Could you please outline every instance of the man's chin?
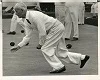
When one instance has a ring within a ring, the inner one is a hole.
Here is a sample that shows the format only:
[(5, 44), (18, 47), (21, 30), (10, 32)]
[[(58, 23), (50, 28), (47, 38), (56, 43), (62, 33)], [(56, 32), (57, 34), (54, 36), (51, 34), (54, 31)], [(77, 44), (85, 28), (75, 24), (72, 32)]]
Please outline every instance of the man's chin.
[(25, 16), (17, 16), (20, 18), (25, 18)]
[(23, 17), (19, 16), (17, 17), (21, 18)]
[(18, 18), (25, 18), (25, 16), (21, 16)]

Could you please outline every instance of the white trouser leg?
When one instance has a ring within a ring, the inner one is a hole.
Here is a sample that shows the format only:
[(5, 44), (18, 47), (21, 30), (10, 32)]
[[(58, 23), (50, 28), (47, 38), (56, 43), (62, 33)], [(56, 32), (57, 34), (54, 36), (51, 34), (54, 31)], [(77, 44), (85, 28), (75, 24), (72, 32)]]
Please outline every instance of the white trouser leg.
[(55, 16), (64, 26), (65, 18), (65, 6), (55, 6)]
[(79, 11), (79, 17), (78, 15), (79, 19), (77, 20), (79, 20), (79, 24), (84, 24), (84, 7), (82, 7)]
[(82, 21), (81, 21), (83, 25), (84, 23), (84, 9), (82, 12)]
[(77, 66), (80, 62), (82, 55), (79, 53), (71, 52), (67, 52), (67, 57), (65, 58), (60, 58), (67, 63), (77, 64)]
[(13, 16), (11, 20), (11, 23), (10, 32), (15, 31), (17, 26), (17, 20), (18, 16), (14, 14), (13, 15)]
[(81, 17), (82, 15), (81, 8), (79, 8), (78, 20), (78, 24), (81, 24)]
[(79, 64), (80, 61), (82, 56), (81, 54), (72, 52), (69, 52), (66, 48), (65, 42), (63, 38), (61, 38), (61, 40), (59, 42), (58, 47), (57, 45), (56, 55), (61, 59), (67, 63)]
[(72, 27), (72, 21), (70, 12), (68, 7), (66, 7), (65, 12), (65, 27), (64, 38), (70, 38)]
[(64, 38), (69, 38), (70, 39), (71, 32), (72, 28), (72, 22), (67, 22), (69, 23), (65, 23), (65, 29), (64, 34)]
[(77, 37), (78, 39), (79, 35), (78, 24), (78, 13), (75, 11), (74, 10), (72, 14), (71, 12), (71, 16), (73, 24), (74, 29), (74, 33), (73, 37)]
[(57, 58), (55, 54), (55, 50), (57, 46), (59, 40), (63, 35), (64, 30), (64, 26), (61, 24), (56, 26), (55, 24), (55, 27), (51, 29), (49, 33), (46, 38), (46, 40), (44, 44), (41, 49), (42, 52), (44, 56), (47, 61), (51, 66), (52, 67), (55, 69), (58, 69), (64, 66), (61, 61)]
[(56, 57), (56, 55), (49, 56), (44, 53), (43, 54), (44, 56), (47, 61), (53, 69), (59, 69), (63, 67), (64, 66), (60, 60)]

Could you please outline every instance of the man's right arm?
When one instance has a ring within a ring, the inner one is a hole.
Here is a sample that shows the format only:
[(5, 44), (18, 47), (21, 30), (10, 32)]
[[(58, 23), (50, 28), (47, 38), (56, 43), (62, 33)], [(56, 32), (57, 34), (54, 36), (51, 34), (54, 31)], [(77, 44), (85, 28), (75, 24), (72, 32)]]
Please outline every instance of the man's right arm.
[(33, 29), (29, 27), (30, 26), (23, 24), (25, 25), (25, 29), (24, 27), (25, 31), (25, 33), (26, 35), (23, 39), (18, 45), (11, 48), (11, 52), (16, 52), (17, 51), (22, 47), (26, 45), (29, 41), (32, 35)]
[(26, 36), (23, 38), (23, 40), (17, 45), (21, 47), (22, 47), (28, 43), (32, 35), (33, 29), (28, 27), (28, 26), (25, 25), (25, 29), (24, 27), (25, 31)]

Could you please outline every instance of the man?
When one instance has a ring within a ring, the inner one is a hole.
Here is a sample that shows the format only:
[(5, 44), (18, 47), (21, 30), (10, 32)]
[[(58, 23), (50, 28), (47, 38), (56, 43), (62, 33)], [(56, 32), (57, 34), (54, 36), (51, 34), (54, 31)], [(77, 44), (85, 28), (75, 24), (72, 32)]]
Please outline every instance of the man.
[[(16, 29), (18, 23), (21, 27), (25, 28), (24, 27), (23, 23), (22, 18), (17, 18), (19, 17), (15, 14), (13, 14), (13, 16), (11, 20), (10, 32), (6, 33), (9, 35), (15, 35), (16, 33)], [(36, 2), (32, 3), (34, 2), (30, 3), (32, 5), (36, 7), (33, 9), (37, 10), (40, 10), (41, 12), (40, 6), (38, 2)], [(4, 13), (5, 13), (12, 9), (15, 4), (14, 2), (13, 4), (9, 5), (4, 11)], [(26, 2), (26, 4), (27, 4), (27, 3)], [(28, 3), (28, 5), (29, 5), (29, 4)]]
[(73, 31), (74, 29), (73, 36), (72, 42), (73, 41), (75, 41), (79, 39), (79, 35), (78, 22), (78, 10), (79, 6), (78, 8), (79, 5), (78, 4), (80, 3), (76, 2), (66, 2), (65, 5), (66, 9), (64, 9), (68, 11), (65, 11), (65, 27), (66, 31), (64, 32), (66, 32), (64, 37), (65, 37), (66, 40), (69, 40), (71, 35), (72, 28), (74, 28)]
[[(37, 30), (39, 33), (39, 37), (41, 40), (42, 45), (43, 45), (41, 49), (42, 52), (45, 58), (50, 65), (53, 69), (53, 70), (49, 72), (52, 73), (60, 73), (66, 70), (65, 66), (62, 63), (58, 58), (58, 57), (60, 58), (67, 63), (79, 64), (81, 62), (80, 68), (84, 68), (83, 67), (87, 61), (88, 61), (89, 57), (88, 55), (83, 55), (78, 53), (68, 52), (68, 50), (66, 48), (65, 41), (63, 37), (64, 29), (65, 29), (62, 23), (52, 17), (49, 17), (48, 15), (41, 13), (43, 12), (33, 11), (27, 11), (27, 6), (23, 3), (17, 3), (14, 8), (15, 12), (15, 13), (19, 18), (23, 18), (24, 19), (25, 29), (25, 30), (27, 33), (26, 35), (20, 43), (16, 46), (11, 48), (11, 51), (14, 52), (22, 48), (30, 39), (32, 35), (33, 30)], [(67, 59), (69, 60), (66, 60)]]
[[(17, 17), (18, 16), (14, 14), (11, 20), (11, 23), (10, 32), (6, 34), (16, 35), (15, 34), (17, 33), (15, 31), (17, 23), (16, 25)], [(3, 14), (5, 14), (10, 11), (10, 12), (14, 12), (12, 11), (13, 9), (13, 5), (14, 7), (15, 3), (10, 3), (8, 7), (3, 11)]]

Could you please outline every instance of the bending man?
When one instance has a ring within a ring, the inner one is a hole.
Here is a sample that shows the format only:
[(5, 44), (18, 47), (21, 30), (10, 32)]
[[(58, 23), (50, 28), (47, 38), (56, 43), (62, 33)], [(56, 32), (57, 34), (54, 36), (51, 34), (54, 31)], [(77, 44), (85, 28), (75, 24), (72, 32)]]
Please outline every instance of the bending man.
[[(32, 33), (34, 29), (38, 31), (39, 32), (39, 36), (43, 45), (41, 49), (42, 53), (47, 61), (53, 69), (53, 70), (49, 72), (52, 73), (60, 73), (66, 70), (65, 66), (64, 65), (60, 60), (61, 59), (67, 63), (79, 64), (81, 62), (80, 68), (84, 68), (83, 67), (87, 61), (88, 61), (89, 57), (88, 55), (83, 55), (79, 53), (77, 53), (69, 52), (66, 47), (64, 38), (63, 37), (64, 29), (65, 29), (62, 23), (56, 19), (52, 18), (54, 17), (49, 17), (48, 15), (41, 13), (43, 12), (33, 11), (27, 11), (27, 6), (23, 3), (17, 3), (14, 8), (15, 12), (16, 15), (20, 18), (24, 18), (25, 29), (27, 33), (27, 34), (20, 43), (16, 46), (11, 48), (11, 51), (14, 52), (20, 49), (30, 40)], [(57, 58), (59, 57), (60, 59)]]

